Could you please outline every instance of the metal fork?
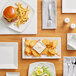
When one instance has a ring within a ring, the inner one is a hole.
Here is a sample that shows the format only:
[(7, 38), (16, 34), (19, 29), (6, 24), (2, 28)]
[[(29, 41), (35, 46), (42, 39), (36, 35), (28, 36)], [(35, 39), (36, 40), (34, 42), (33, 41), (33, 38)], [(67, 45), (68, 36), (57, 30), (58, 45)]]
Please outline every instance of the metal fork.
[(74, 70), (76, 63), (76, 59), (75, 57), (72, 63), (73, 65), (73, 76), (75, 76), (75, 72), (74, 74), (75, 68)]
[(68, 63), (68, 76), (70, 76), (70, 69), (71, 63)]
[(68, 58), (66, 59), (68, 68), (68, 72), (67, 76), (71, 76), (71, 68), (70, 70), (72, 63), (72, 62), (71, 58)]
[(48, 8), (48, 21), (47, 26), (49, 26), (50, 27), (52, 23), (52, 21), (51, 10), (52, 6), (51, 8), (51, 3), (49, 3)]

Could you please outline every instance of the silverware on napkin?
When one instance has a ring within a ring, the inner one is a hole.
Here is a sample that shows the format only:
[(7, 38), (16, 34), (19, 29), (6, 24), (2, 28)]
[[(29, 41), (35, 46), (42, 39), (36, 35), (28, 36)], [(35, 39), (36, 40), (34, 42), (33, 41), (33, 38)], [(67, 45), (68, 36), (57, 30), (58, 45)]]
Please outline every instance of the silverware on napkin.
[(57, 28), (57, 24), (56, 13), (57, 12), (56, 9), (56, 0), (42, 0), (42, 29), (56, 29)]
[(68, 76), (72, 76), (73, 70), (72, 59), (73, 58), (66, 58), (66, 63), (68, 67)]
[(63, 76), (73, 76), (73, 66), (72, 61), (73, 57), (64, 57), (63, 62)]
[(68, 66), (68, 76), (72, 76), (73, 74), (73, 67), (72, 63), (69, 63)]

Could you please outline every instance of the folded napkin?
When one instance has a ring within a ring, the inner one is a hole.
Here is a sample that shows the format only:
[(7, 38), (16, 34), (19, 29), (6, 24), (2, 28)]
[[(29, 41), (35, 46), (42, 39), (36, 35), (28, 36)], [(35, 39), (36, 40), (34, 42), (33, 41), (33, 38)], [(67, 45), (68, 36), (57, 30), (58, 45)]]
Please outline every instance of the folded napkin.
[(67, 50), (76, 50), (76, 33), (68, 33), (67, 36)]
[[(57, 28), (57, 19), (56, 19), (56, 0), (42, 0), (42, 29), (56, 29)], [(51, 19), (51, 23), (49, 23), (49, 12), (48, 9), (49, 9), (49, 3), (51, 5), (51, 10), (50, 11), (52, 11), (50, 13), (52, 19)], [(48, 23), (49, 23), (49, 24)], [(48, 26), (49, 25), (49, 26)]]

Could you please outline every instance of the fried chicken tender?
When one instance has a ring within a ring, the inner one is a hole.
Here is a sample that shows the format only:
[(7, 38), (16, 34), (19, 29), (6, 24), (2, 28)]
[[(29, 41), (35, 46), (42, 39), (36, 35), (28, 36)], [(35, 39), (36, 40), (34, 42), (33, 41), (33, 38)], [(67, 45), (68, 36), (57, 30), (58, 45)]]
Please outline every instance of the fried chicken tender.
[(42, 55), (53, 56), (55, 55), (53, 53), (52, 55), (49, 51), (49, 48), (48, 48), (44, 49), (44, 51), (42, 53)]
[(55, 49), (49, 48), (49, 53), (55, 55), (57, 55), (57, 53)]
[(30, 44), (31, 40), (29, 40), (25, 39), (25, 45), (30, 46)]
[(49, 48), (53, 47), (53, 42), (49, 42), (51, 43), (45, 47)]
[(47, 56), (54, 56), (54, 54), (51, 54), (49, 51)]
[(47, 48), (45, 48), (42, 52), (41, 54), (44, 55), (48, 55), (48, 53), (49, 49)]
[(29, 47), (34, 47), (37, 42), (36, 40), (32, 40), (29, 45), (31, 46)]
[(53, 40), (53, 48), (56, 48), (58, 43), (58, 41), (57, 40)]
[(33, 49), (32, 48), (32, 53), (34, 57), (39, 57), (40, 56), (39, 53), (38, 53)]
[(50, 44), (50, 40), (48, 39), (43, 39), (42, 41), (44, 45), (49, 45)]
[(27, 46), (25, 49), (25, 54), (28, 56), (32, 55), (31, 54), (31, 48)]

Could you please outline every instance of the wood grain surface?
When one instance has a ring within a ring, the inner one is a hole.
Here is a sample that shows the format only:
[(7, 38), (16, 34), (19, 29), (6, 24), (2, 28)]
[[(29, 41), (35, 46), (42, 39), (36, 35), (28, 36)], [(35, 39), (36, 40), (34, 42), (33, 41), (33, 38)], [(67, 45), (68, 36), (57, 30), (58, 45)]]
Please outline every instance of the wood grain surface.
[[(38, 13), (37, 11), (38, 17), (38, 29), (37, 33), (38, 31), (37, 35), (0, 35), (0, 42), (18, 42), (18, 70), (0, 70), (0, 76), (6, 76), (6, 72), (20, 72), (20, 76), (28, 76), (28, 72), (29, 64), (32, 63), (41, 61), (45, 61), (49, 62), (54, 63), (56, 71), (56, 76), (63, 76), (63, 56), (76, 56), (76, 51), (67, 51), (66, 46), (67, 40), (66, 42), (67, 34), (67, 33), (74, 32), (75, 34), (76, 30), (75, 28), (75, 30), (71, 30), (69, 27), (71, 23), (75, 23), (76, 25), (76, 14), (62, 14), (62, 2), (61, 1), (63, 0), (57, 0), (57, 29), (55, 30), (42, 30), (41, 25), (42, 27), (42, 22), (41, 11), (42, 13), (41, 8), (41, 4), (42, 0), (38, 0)], [(41, 59), (37, 60), (23, 60), (22, 57), (22, 37), (61, 37), (61, 49), (62, 53), (61, 51), (62, 55), (62, 58), (58, 60), (53, 60), (49, 59), (45, 60), (39, 60)], [(72, 21), (68, 24), (66, 26), (63, 22), (63, 21), (65, 17), (69, 17), (71, 20)]]

